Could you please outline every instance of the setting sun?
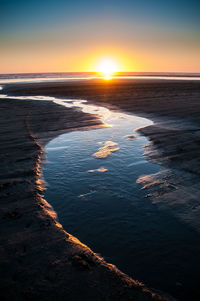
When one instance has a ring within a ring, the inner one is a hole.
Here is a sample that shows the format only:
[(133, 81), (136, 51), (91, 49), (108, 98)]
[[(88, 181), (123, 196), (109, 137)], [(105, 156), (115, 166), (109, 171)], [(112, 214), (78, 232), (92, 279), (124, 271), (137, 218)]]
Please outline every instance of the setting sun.
[(113, 60), (109, 59), (104, 59), (106, 60), (102, 60), (99, 64), (97, 68), (97, 71), (102, 74), (105, 78), (110, 78), (110, 76), (116, 72), (117, 72), (117, 65)]

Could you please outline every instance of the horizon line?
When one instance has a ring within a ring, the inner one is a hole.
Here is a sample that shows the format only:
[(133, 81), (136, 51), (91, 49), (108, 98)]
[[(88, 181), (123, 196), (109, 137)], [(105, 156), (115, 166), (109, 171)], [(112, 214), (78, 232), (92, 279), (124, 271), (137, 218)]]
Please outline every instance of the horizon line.
[[(39, 72), (14, 72), (4, 73), (0, 73), (0, 76), (5, 75), (20, 75), (37, 74), (58, 74), (81, 73), (92, 73), (99, 74), (99, 72), (95, 71), (46, 71), (41, 71)], [(139, 74), (152, 74), (150, 75), (159, 74), (170, 74), (168, 75), (177, 74), (189, 74), (187, 75), (199, 74), (200, 76), (200, 71), (198, 72), (193, 72), (175, 71), (160, 71), (162, 72), (156, 71), (120, 71), (118, 72), (114, 72), (115, 75), (120, 74), (130, 73)]]

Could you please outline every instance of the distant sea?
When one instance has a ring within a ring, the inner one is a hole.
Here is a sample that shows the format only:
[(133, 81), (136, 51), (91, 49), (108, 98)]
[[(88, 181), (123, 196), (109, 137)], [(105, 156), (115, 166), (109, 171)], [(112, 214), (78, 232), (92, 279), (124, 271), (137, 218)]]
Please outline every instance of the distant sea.
[[(6, 74), (0, 74), (0, 84), (6, 83), (21, 82), (34, 82), (55, 81), (84, 80), (88, 80), (102, 78), (99, 73), (91, 72), (64, 72), (66, 73), (60, 72), (62, 73), (28, 73)], [(115, 73), (111, 78), (130, 79), (161, 79), (165, 80), (169, 79), (174, 80), (200, 80), (200, 73), (164, 73), (142, 72), (123, 72), (119, 73)]]

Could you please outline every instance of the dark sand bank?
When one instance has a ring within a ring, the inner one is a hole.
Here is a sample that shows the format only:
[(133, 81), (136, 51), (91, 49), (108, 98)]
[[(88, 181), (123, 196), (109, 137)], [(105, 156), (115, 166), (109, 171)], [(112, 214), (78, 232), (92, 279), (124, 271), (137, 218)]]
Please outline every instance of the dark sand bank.
[[(0, 276), (1, 280), (0, 291), (1, 300), (99, 300), (169, 300), (154, 293), (141, 284), (133, 280), (96, 255), (86, 246), (64, 231), (56, 219), (55, 213), (50, 206), (42, 197), (42, 191), (40, 175), (41, 159), (44, 144), (59, 134), (79, 128), (83, 129), (101, 126), (99, 120), (93, 116), (62, 107), (49, 102), (17, 100), (5, 100), (1, 99), (0, 104), (1, 115), (0, 126), (0, 152), (1, 168), (0, 172), (1, 224), (1, 241), (0, 245), (1, 271)], [(19, 95), (25, 93), (25, 88), (20, 85)], [(26, 90), (27, 94), (31, 94), (29, 90)], [(33, 87), (32, 92), (37, 93)], [(44, 94), (41, 90), (38, 94)]]

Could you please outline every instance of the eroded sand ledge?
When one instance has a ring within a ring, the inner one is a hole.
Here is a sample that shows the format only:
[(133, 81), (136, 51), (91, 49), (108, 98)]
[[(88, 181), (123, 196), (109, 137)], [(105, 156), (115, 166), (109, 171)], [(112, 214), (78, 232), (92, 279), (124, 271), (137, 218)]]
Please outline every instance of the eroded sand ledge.
[(74, 111), (49, 102), (9, 100), (2, 99), (0, 103), (1, 114), (0, 127), (0, 147), (1, 169), (0, 175), (1, 217), (1, 245), (0, 249), (1, 267), (1, 283), (0, 292), (1, 300), (93, 300), (170, 300), (150, 290), (140, 283), (130, 278), (95, 254), (86, 246), (64, 231), (56, 219), (55, 213), (47, 202), (43, 199), (40, 178), (41, 159), (44, 144), (59, 134), (79, 128), (96, 127), (101, 126), (99, 120), (90, 115)]

